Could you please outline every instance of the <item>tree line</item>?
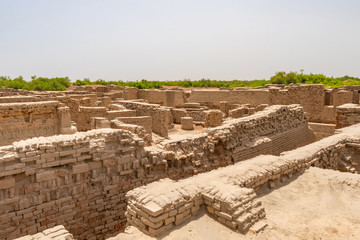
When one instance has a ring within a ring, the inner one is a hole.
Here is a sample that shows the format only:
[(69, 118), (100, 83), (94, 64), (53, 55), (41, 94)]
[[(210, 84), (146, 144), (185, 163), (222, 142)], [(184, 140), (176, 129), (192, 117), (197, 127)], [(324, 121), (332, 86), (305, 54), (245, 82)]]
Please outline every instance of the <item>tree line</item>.
[(143, 79), (140, 81), (107, 81), (100, 79), (93, 81), (87, 78), (73, 82), (67, 77), (48, 78), (32, 76), (30, 81), (25, 81), (22, 76), (12, 79), (9, 77), (0, 76), (0, 86), (3, 88), (8, 88), (32, 90), (45, 91), (62, 91), (67, 89), (72, 84), (77, 86), (88, 85), (108, 85), (112, 84), (120, 86), (136, 87), (140, 89), (148, 89), (153, 88), (158, 89), (164, 86), (178, 86), (187, 88), (190, 87), (212, 87), (216, 88), (249, 87), (255, 87), (264, 86), (267, 84), (282, 84), (286, 85), (293, 84), (324, 84), (325, 87), (337, 87), (349, 85), (360, 85), (360, 78), (347, 76), (334, 78), (335, 77), (328, 77), (322, 74), (304, 74), (302, 69), (300, 73), (291, 71), (287, 73), (283, 71), (275, 73), (269, 80), (232, 80), (228, 81), (224, 80), (212, 80), (208, 79), (194, 80), (187, 79), (174, 81), (150, 81)]
[(71, 83), (70, 79), (68, 77), (52, 78), (48, 78), (32, 76), (30, 81), (25, 81), (22, 76), (12, 79), (9, 77), (0, 76), (0, 86), (3, 88), (10, 88), (19, 89), (43, 91), (62, 91), (67, 90)]

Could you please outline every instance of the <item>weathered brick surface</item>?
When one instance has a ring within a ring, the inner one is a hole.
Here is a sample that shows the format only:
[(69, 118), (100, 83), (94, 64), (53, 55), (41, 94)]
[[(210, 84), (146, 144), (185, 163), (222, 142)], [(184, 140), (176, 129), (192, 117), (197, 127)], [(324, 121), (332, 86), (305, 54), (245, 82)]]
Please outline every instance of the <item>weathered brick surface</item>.
[[(191, 138), (174, 141), (166, 141), (156, 147), (144, 148), (144, 140), (126, 130), (114, 129), (100, 129), (76, 133), (72, 135), (63, 135), (30, 139), (0, 148), (0, 182), (3, 187), (0, 191), (0, 238), (7, 239), (36, 233), (57, 225), (64, 225), (78, 240), (91, 237), (101, 239), (119, 232), (127, 223), (125, 195), (129, 190), (165, 177), (178, 179), (231, 164), (242, 159), (236, 156), (246, 149), (253, 149), (253, 152), (246, 155), (266, 153), (272, 148), (277, 149), (276, 153), (303, 145), (313, 140), (303, 113), (299, 106), (274, 106), (266, 110), (243, 119), (232, 120), (219, 127), (213, 128), (208, 134), (204, 133)], [(172, 223), (178, 224), (197, 212), (202, 202), (201, 198), (195, 197), (193, 205), (184, 205), (180, 202), (176, 206), (180, 213), (171, 211), (163, 216), (152, 208), (147, 212), (143, 209), (133, 209), (136, 214), (155, 222), (148, 231), (154, 234), (169, 227)], [(301, 132), (301, 137), (290, 140), (289, 135)], [(224, 216), (216, 206), (212, 206), (218, 213), (219, 217)], [(134, 224), (142, 225), (141, 220), (134, 220)], [(166, 220), (167, 225), (157, 223)], [(224, 224), (231, 225), (235, 224), (231, 221)], [(284, 143), (281, 136), (286, 136)], [(15, 186), (13, 180), (5, 180), (15, 178)], [(269, 145), (272, 140), (275, 144)]]
[[(189, 219), (203, 206), (221, 223), (235, 230), (246, 233), (250, 227), (265, 216), (265, 211), (255, 192), (267, 183), (272, 189), (278, 181), (284, 181), (295, 173), (312, 166), (356, 173), (360, 173), (359, 163), (360, 135), (359, 124), (346, 129), (341, 133), (291, 151), (285, 152), (279, 156), (267, 155), (261, 156), (210, 172), (191, 177), (184, 180), (176, 181), (166, 179), (129, 191), (126, 196), (128, 203), (126, 215), (129, 223), (135, 226), (147, 234), (155, 236)], [(147, 215), (143, 217), (138, 209), (146, 211)]]
[(360, 106), (357, 104), (343, 104), (345, 105), (338, 106), (336, 109), (336, 128), (341, 128), (353, 125), (359, 123), (360, 123)]
[[(135, 156), (140, 159), (145, 157), (145, 153), (141, 139), (137, 138), (129, 132), (123, 130), (104, 129), (69, 135), (62, 135), (44, 138), (31, 139), (15, 143), (11, 146), (7, 146), (0, 149), (1, 162), (8, 161), (0, 166), (2, 168), (0, 182), (0, 239), (9, 239), (41, 231), (56, 225), (63, 225), (80, 240), (90, 236), (97, 236), (97, 238), (103, 238), (107, 235), (118, 231), (126, 225), (125, 210), (126, 205), (124, 201), (126, 191), (134, 187), (145, 183), (146, 179), (142, 180), (134, 179), (127, 174), (120, 174), (129, 170), (135, 170), (143, 166), (145, 162), (137, 164), (121, 164), (121, 160), (125, 153), (135, 160)], [(22, 155), (33, 160), (22, 163)], [(47, 153), (48, 149), (52, 153)]]
[(28, 235), (15, 239), (18, 240), (72, 240), (74, 239), (72, 234), (67, 231), (62, 225), (58, 225), (58, 226), (53, 227), (45, 230), (41, 232), (32, 235)]
[[(67, 132), (72, 133), (75, 131), (71, 129), (70, 114), (67, 107), (61, 107), (61, 103), (57, 101), (38, 101), (40, 102), (14, 103), (0, 103), (0, 146), (11, 144), (12, 142), (34, 137), (43, 136), (50, 136)], [(31, 157), (30, 155), (25, 157)]]
[(141, 102), (123, 101), (118, 101), (117, 103), (122, 105), (126, 107), (127, 109), (131, 109), (136, 111), (137, 116), (151, 116), (152, 120), (152, 130), (153, 132), (166, 137), (168, 136), (168, 130), (170, 126), (168, 125), (172, 124), (172, 120), (171, 111), (169, 108), (155, 104), (149, 104)]

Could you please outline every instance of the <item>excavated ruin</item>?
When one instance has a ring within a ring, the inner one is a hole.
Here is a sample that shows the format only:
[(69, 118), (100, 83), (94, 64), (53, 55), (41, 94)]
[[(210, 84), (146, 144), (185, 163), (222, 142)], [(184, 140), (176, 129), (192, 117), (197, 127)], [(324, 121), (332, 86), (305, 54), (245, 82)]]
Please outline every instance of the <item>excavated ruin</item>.
[(330, 239), (355, 239), (360, 235), (355, 225), (360, 223), (360, 217), (353, 213), (359, 210), (360, 162), (360, 126), (359, 85), (324, 90), (324, 85), (270, 85), (253, 89), (247, 88), (221, 89), (189, 89), (144, 90), (111, 85), (94, 87), (83, 86), (62, 92), (35, 92), (0, 88), (0, 239), (147, 239), (293, 239), (325, 238)]

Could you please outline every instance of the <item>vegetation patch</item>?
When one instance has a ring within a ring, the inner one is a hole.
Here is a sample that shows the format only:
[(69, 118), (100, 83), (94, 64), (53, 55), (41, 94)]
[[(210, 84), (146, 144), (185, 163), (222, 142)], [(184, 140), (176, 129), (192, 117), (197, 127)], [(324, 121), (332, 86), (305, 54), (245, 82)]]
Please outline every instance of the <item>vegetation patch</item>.
[[(178, 86), (187, 88), (190, 87), (200, 87), (204, 88), (208, 87), (219, 88), (223, 87), (227, 88), (238, 87), (257, 87), (264, 86), (267, 84), (282, 84), (286, 85), (293, 84), (324, 84), (325, 87), (336, 87), (352, 85), (360, 85), (360, 78), (347, 76), (335, 78), (333, 77), (328, 77), (322, 74), (304, 74), (301, 69), (300, 73), (296, 72), (287, 72), (281, 71), (270, 77), (270, 80), (212, 80), (208, 79), (194, 80), (187, 79), (174, 81), (150, 81), (143, 79), (140, 81), (107, 81), (100, 79), (93, 81), (87, 78), (73, 82), (72, 84), (77, 86), (86, 85), (108, 85), (112, 84), (120, 86), (136, 87), (140, 89), (148, 89), (153, 88), (158, 89), (164, 86)], [(22, 76), (12, 79), (9, 77), (0, 76), (0, 86), (3, 88), (8, 88), (32, 90), (45, 91), (64, 91), (70, 86), (71, 81), (68, 77), (54, 78), (46, 78), (33, 76), (31, 81), (25, 81)]]

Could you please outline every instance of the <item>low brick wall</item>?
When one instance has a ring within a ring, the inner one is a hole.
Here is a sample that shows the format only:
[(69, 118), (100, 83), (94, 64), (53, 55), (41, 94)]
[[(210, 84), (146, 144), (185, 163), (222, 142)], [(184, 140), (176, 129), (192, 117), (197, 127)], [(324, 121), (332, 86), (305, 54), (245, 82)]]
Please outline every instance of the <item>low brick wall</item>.
[[(25, 235), (33, 234), (58, 225), (63, 225), (78, 239), (102, 239), (107, 235), (117, 232), (125, 227), (126, 219), (124, 215), (126, 206), (125, 199), (125, 192), (135, 186), (140, 186), (147, 181), (141, 173), (146, 162), (143, 140), (125, 130), (105, 129), (100, 129), (82, 133), (30, 139), (0, 148), (0, 239), (11, 239)], [(128, 177), (136, 174), (138, 178)]]
[[(250, 116), (238, 119), (234, 119), (224, 122), (222, 126), (211, 128), (209, 132), (177, 140), (172, 140), (164, 141), (157, 149), (153, 148), (149, 149), (149, 160), (160, 168), (168, 169), (170, 178), (177, 179), (192, 175), (197, 173), (204, 172), (223, 166), (227, 165), (263, 154), (278, 154), (311, 143), (315, 141), (315, 136), (308, 126), (307, 121), (302, 109), (299, 105), (291, 105), (287, 106), (273, 106), (269, 107), (263, 111)], [(183, 169), (183, 171), (171, 170), (174, 167)]]
[(0, 146), (10, 144), (15, 141), (40, 136), (49, 136), (64, 133), (73, 133), (77, 129), (71, 129), (70, 113), (68, 107), (63, 107), (61, 103), (57, 101), (43, 101), (39, 102), (19, 103), (6, 103), (0, 104)]
[(336, 128), (341, 128), (353, 125), (359, 123), (360, 123), (360, 106), (357, 104), (343, 104), (345, 105), (338, 106), (336, 109)]
[[(119, 128), (120, 127), (121, 128), (122, 123), (134, 125), (143, 127), (143, 128), (145, 131), (145, 133), (140, 133), (142, 134), (138, 136), (143, 138), (145, 138), (144, 139), (147, 144), (147, 145), (151, 145), (152, 137), (152, 120), (150, 116), (141, 116), (137, 117), (119, 117), (115, 119), (117, 123), (117, 124), (112, 124), (112, 128), (113, 127)], [(137, 129), (136, 132), (133, 132), (138, 134), (139, 131)]]
[(15, 239), (18, 240), (72, 240), (74, 239), (72, 234), (67, 231), (62, 225), (59, 225), (52, 228), (48, 229), (47, 229), (39, 233), (33, 235), (29, 235)]
[(128, 206), (126, 215), (129, 223), (137, 227), (142, 231), (150, 235), (155, 236), (180, 224), (194, 216), (200, 209), (203, 206), (220, 222), (235, 230), (245, 233), (250, 226), (257, 221), (265, 217), (265, 213), (260, 201), (256, 199), (256, 194), (253, 189), (243, 188), (239, 189), (238, 187), (226, 184), (205, 183), (205, 182), (198, 183), (199, 177), (195, 177), (177, 183), (168, 179), (166, 179), (159, 183), (153, 183), (146, 186), (146, 188), (137, 188), (127, 193)]
[[(30, 139), (0, 148), (0, 238), (7, 239), (36, 233), (58, 225), (64, 225), (76, 239), (102, 239), (115, 234), (124, 229), (127, 221), (125, 214), (126, 207), (125, 194), (132, 189), (163, 178), (181, 179), (224, 166), (233, 164), (242, 159), (233, 154), (236, 148), (238, 156), (247, 149), (253, 149), (249, 156), (267, 153), (266, 149), (289, 150), (293, 147), (301, 146), (313, 140), (313, 134), (308, 128), (304, 114), (299, 106), (273, 106), (246, 118), (230, 120), (223, 125), (212, 129), (208, 132), (175, 141), (165, 141), (158, 146), (144, 147), (144, 140), (126, 130), (110, 129), (100, 129), (66, 135)], [(226, 222), (226, 212), (216, 209), (218, 198), (214, 195), (215, 203), (206, 205), (213, 208), (225, 224), (230, 224), (241, 215), (234, 215), (230, 222)], [(188, 216), (189, 209), (179, 209), (182, 218)], [(301, 132), (302, 136), (289, 141), (290, 135)], [(263, 150), (262, 146), (274, 140), (274, 144)], [(250, 187), (252, 182), (245, 180), (243, 187)], [(252, 215), (251, 219), (262, 218), (260, 213)], [(294, 162), (293, 168), (302, 166), (302, 162)], [(231, 189), (238, 198), (243, 196), (241, 191), (238, 195)], [(206, 203), (203, 192), (201, 191), (204, 205)], [(259, 204), (250, 200), (252, 206)], [(250, 192), (243, 197), (254, 195)], [(237, 169), (240, 175), (242, 169)], [(285, 136), (285, 141), (280, 140)], [(239, 223), (235, 226), (239, 228)]]
[(121, 122), (129, 124), (133, 124), (141, 126), (143, 126), (147, 133), (151, 135), (152, 131), (152, 120), (150, 116), (141, 116), (135, 117), (137, 116), (133, 116), (129, 117), (119, 117), (115, 119)]
[(76, 122), (77, 123), (77, 127), (79, 131), (87, 131), (92, 129), (92, 118), (95, 117), (106, 117), (107, 113), (105, 107), (88, 107), (80, 106), (79, 108), (79, 112), (76, 114), (72, 114), (72, 120)]
[(313, 130), (316, 136), (317, 140), (320, 140), (326, 137), (328, 137), (334, 134), (335, 132), (336, 125), (334, 124), (315, 123), (314, 123), (309, 123), (309, 127)]
[[(223, 168), (178, 181), (167, 179), (129, 191), (126, 196), (128, 203), (126, 215), (129, 223), (135, 226), (147, 234), (155, 236), (176, 226), (195, 215), (202, 205), (221, 223), (235, 230), (245, 233), (256, 222), (265, 218), (265, 211), (255, 192), (266, 184), (270, 187), (274, 187), (278, 181), (284, 182), (294, 174), (311, 166), (347, 171), (358, 173), (360, 143), (360, 125), (347, 129), (343, 132), (289, 152), (285, 152), (279, 156), (264, 155)], [(344, 160), (348, 161), (346, 166)]]
[(136, 111), (136, 115), (139, 116), (150, 116), (152, 119), (152, 131), (155, 133), (159, 134), (161, 136), (167, 137), (168, 135), (168, 130), (173, 121), (172, 122), (172, 117), (170, 109), (156, 104), (149, 104), (141, 102), (121, 101), (117, 101), (117, 105), (118, 104), (124, 105), (127, 109), (131, 109)]
[(110, 110), (112, 111), (107, 111), (106, 113), (106, 117), (108, 120), (112, 120), (118, 117), (136, 117), (136, 111), (134, 110)]

